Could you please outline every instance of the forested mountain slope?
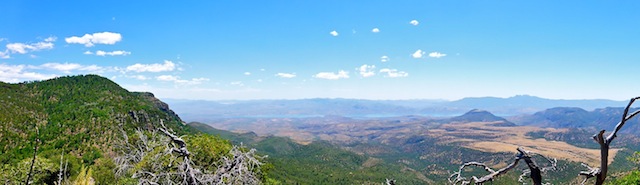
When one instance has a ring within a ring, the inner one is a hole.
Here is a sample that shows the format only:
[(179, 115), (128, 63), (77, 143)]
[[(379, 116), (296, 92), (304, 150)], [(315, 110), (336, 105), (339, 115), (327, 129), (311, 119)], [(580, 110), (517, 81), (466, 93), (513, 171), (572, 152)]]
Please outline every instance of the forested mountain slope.
[[(191, 158), (195, 166), (202, 159), (214, 160), (226, 155), (232, 148), (230, 143), (215, 137), (195, 135), (167, 105), (154, 97), (152, 93), (129, 92), (110, 80), (96, 75), (83, 75), (79, 76), (61, 77), (48, 80), (14, 84), (0, 83), (0, 148), (0, 172), (0, 183), (7, 184), (23, 183), (28, 177), (31, 183), (42, 184), (50, 184), (88, 177), (98, 184), (136, 184), (141, 177), (131, 177), (138, 170), (146, 169), (151, 162), (146, 162), (146, 154), (163, 151), (165, 147), (151, 147), (153, 143), (159, 146), (170, 146), (172, 142), (159, 131), (160, 127), (179, 136), (189, 134), (184, 139), (189, 143), (188, 148), (195, 156)], [(140, 145), (127, 148), (140, 151), (139, 159), (132, 161), (122, 160), (118, 167), (115, 159), (131, 152), (122, 149), (127, 144), (140, 144), (143, 140), (144, 146)], [(128, 178), (117, 178), (114, 169), (126, 164), (121, 176)], [(218, 150), (216, 155), (212, 154), (202, 157), (202, 151)], [(209, 165), (206, 169), (215, 170), (216, 166)], [(33, 163), (33, 171), (29, 172)], [(160, 159), (171, 159), (165, 157)]]

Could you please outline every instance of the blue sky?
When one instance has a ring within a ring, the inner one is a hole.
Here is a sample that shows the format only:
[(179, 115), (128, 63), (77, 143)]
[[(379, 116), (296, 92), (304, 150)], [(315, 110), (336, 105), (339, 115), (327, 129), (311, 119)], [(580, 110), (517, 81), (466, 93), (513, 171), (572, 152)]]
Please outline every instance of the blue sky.
[(13, 83), (77, 74), (100, 74), (133, 91), (149, 91), (162, 98), (219, 100), (240, 99), (356, 98), (361, 99), (455, 99), (486, 96), (507, 97), (522, 94), (558, 99), (592, 99), (597, 98), (621, 100), (640, 95), (639, 74), (635, 64), (640, 61), (640, 7), (639, 1), (340, 1), (222, 1), (195, 2), (167, 1), (14, 1), (4, 2), (0, 10), (3, 16), (0, 32), (0, 81)]

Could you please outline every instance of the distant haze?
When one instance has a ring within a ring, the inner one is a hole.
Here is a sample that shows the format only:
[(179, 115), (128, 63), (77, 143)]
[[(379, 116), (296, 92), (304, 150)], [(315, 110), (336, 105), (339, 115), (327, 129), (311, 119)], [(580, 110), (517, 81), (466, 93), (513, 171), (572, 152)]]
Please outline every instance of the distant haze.
[(587, 110), (608, 107), (622, 107), (626, 105), (626, 101), (598, 100), (557, 100), (547, 99), (531, 96), (522, 95), (508, 98), (485, 97), (481, 98), (466, 98), (454, 101), (432, 100), (371, 100), (349, 99), (311, 99), (289, 100), (259, 100), (225, 101), (184, 100), (164, 99), (174, 111), (187, 121), (205, 121), (216, 118), (251, 117), (316, 117), (328, 115), (351, 117), (389, 117), (411, 115), (416, 115), (434, 117), (450, 117), (460, 115), (473, 109), (479, 109), (488, 111), (499, 116), (512, 116), (524, 114), (532, 114), (536, 112), (555, 107), (575, 107)]

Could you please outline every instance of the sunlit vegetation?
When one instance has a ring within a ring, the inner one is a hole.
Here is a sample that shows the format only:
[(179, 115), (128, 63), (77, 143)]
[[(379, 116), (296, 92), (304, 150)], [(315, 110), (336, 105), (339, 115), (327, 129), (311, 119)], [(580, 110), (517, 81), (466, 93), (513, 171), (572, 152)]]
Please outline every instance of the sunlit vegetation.
[[(129, 92), (106, 78), (94, 75), (84, 75), (80, 76), (61, 77), (50, 80), (15, 84), (0, 83), (0, 128), (0, 169), (0, 184), (22, 184), (31, 173), (30, 184), (137, 184), (139, 178), (130, 175), (137, 169), (148, 167), (150, 156), (146, 156), (129, 170), (117, 175), (114, 171), (117, 167), (114, 159), (123, 153), (119, 147), (125, 135), (132, 139), (139, 133), (148, 134), (158, 129), (161, 121), (173, 132), (189, 142), (187, 148), (193, 152), (191, 159), (193, 163), (207, 172), (215, 171), (223, 157), (230, 157), (229, 151), (234, 147), (229, 142), (218, 137), (199, 134), (185, 126), (178, 116), (171, 111), (167, 105), (157, 99), (150, 93)], [(165, 152), (160, 147), (148, 153)], [(165, 156), (162, 161), (175, 160)], [(165, 142), (157, 145), (166, 146), (171, 143)], [(258, 169), (259, 174), (263, 174), (262, 169)], [(34, 145), (39, 144), (36, 152)], [(29, 173), (32, 163), (33, 171)], [(37, 128), (40, 134), (35, 134)], [(34, 152), (37, 156), (33, 160)], [(166, 168), (170, 171), (176, 169)]]

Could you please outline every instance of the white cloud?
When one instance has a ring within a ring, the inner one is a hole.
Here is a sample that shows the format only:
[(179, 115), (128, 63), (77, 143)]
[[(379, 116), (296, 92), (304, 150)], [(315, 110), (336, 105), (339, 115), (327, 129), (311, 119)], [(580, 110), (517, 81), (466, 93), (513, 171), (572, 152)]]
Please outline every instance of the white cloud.
[(292, 78), (296, 77), (296, 74), (292, 73), (278, 73), (274, 76), (277, 76), (283, 78)]
[(146, 80), (151, 79), (143, 75), (134, 75), (132, 76), (126, 76), (129, 78), (133, 78), (139, 80)]
[(365, 65), (367, 64), (363, 65), (358, 68), (355, 69), (358, 70), (360, 75), (363, 77), (370, 77), (375, 75), (375, 70), (374, 72), (375, 66), (376, 65)]
[(57, 39), (57, 37), (53, 36), (47, 38), (45, 38), (44, 41), (47, 42), (55, 42)]
[(423, 52), (423, 51), (419, 49), (420, 50), (418, 50), (412, 54), (412, 57), (415, 58), (423, 58), (423, 55), (427, 52)]
[(100, 33), (86, 34), (82, 37), (74, 36), (66, 38), (65, 39), (66, 42), (72, 44), (84, 44), (86, 48), (87, 47), (91, 47), (95, 45), (96, 44), (105, 44), (112, 45), (122, 40), (122, 38), (121, 34), (117, 33), (109, 32), (102, 32)]
[(252, 74), (249, 72), (243, 72), (245, 73), (243, 74), (248, 76)]
[(373, 28), (372, 31), (374, 33), (378, 33), (381, 31), (377, 28)]
[(5, 52), (1, 51), (0, 52), (0, 58), (2, 59), (6, 59), (10, 58), (10, 56), (8, 52), (8, 50), (3, 51)]
[(95, 65), (89, 65), (87, 66), (75, 63), (47, 63), (37, 66), (29, 66), (29, 68), (38, 69), (56, 70), (65, 73), (70, 73), (75, 70), (81, 71), (96, 72), (100, 72), (104, 69), (102, 67)]
[(348, 72), (343, 70), (341, 70), (337, 73), (329, 72), (321, 72), (313, 76), (313, 77), (322, 79), (333, 80), (344, 79), (349, 78)]
[(94, 53), (90, 51), (86, 51), (82, 54), (89, 55), (93, 55)]
[(201, 82), (209, 81), (209, 79), (207, 78), (193, 78), (190, 80), (182, 80), (179, 76), (167, 75), (161, 75), (156, 77), (157, 80), (162, 81), (173, 82), (180, 85), (195, 85), (203, 83)]
[(32, 72), (24, 71), (27, 67), (24, 65), (12, 65), (0, 64), (0, 81), (11, 83), (15, 83), (24, 81), (33, 80), (43, 80), (52, 78), (56, 77), (56, 75), (48, 74), (43, 74)]
[[(100, 50), (99, 50), (94, 53), (98, 56), (107, 56), (105, 55), (114, 56), (123, 56), (130, 55), (131, 53), (131, 52), (120, 50), (115, 51), (107, 52)], [(86, 52), (85, 53), (86, 55)]]
[(385, 68), (378, 71), (381, 73), (388, 73), (384, 76), (387, 77), (393, 78), (402, 77), (407, 77), (408, 75), (409, 74), (403, 71), (399, 71), (396, 69), (391, 69)]
[(332, 31), (329, 33), (333, 36), (337, 36), (340, 34), (338, 32), (334, 30), (335, 31)]
[(230, 85), (237, 86), (244, 86), (244, 84), (240, 81), (233, 81), (235, 82), (230, 82)]
[[(54, 47), (54, 43), (53, 43), (57, 38), (52, 36), (52, 37), (45, 38), (44, 41), (39, 42), (35, 43), (10, 43), (6, 45), (6, 50), (4, 51), (0, 51), (0, 58), (6, 59), (11, 58), (10, 53), (26, 54), (30, 52), (36, 51), (53, 49)], [(7, 39), (0, 39), (0, 41), (5, 40)]]
[(429, 57), (436, 58), (440, 58), (446, 56), (447, 54), (436, 52), (431, 52), (430, 54), (429, 52)]
[(174, 81), (178, 80), (178, 77), (177, 76), (167, 75), (160, 75), (162, 76), (157, 76), (156, 79), (162, 81)]
[(157, 72), (172, 71), (176, 69), (176, 65), (171, 61), (167, 60), (165, 60), (163, 64), (156, 63), (152, 64), (143, 64), (137, 63), (133, 65), (129, 66), (126, 67), (126, 71), (143, 72)]
[(386, 56), (383, 56), (380, 58), (381, 62), (387, 62), (391, 59), (389, 57), (385, 55)]
[(52, 70), (56, 70), (61, 71), (66, 73), (70, 73), (70, 71), (78, 69), (82, 67), (82, 65), (75, 63), (46, 63), (39, 66), (42, 68), (44, 68)]
[(38, 42), (33, 44), (17, 43), (11, 43), (6, 45), (7, 50), (13, 53), (25, 54), (32, 51), (37, 51), (47, 49), (53, 49), (54, 45), (52, 42)]
[(261, 69), (259, 70), (261, 71), (265, 71), (267, 70), (263, 68)]
[(409, 23), (412, 25), (416, 26), (420, 23), (416, 20), (411, 20)]

